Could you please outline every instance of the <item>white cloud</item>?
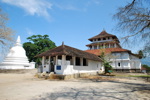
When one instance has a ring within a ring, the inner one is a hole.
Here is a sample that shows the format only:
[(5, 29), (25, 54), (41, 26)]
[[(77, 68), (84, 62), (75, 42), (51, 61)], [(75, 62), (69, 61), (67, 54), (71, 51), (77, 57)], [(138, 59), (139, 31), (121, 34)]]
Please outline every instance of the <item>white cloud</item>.
[(44, 0), (2, 0), (2, 2), (12, 5), (19, 7), (26, 11), (27, 13), (31, 15), (35, 15), (42, 16), (46, 18), (49, 18), (50, 16), (48, 12), (49, 11), (47, 10), (52, 8), (52, 4), (51, 3)]
[(55, 3), (55, 6), (63, 10), (80, 10), (78, 8), (70, 4), (61, 4)]
[(86, 11), (89, 7), (97, 5), (100, 5), (101, 3), (101, 1), (99, 0), (60, 0), (59, 2), (55, 2), (54, 0), (53, 5), (54, 6), (55, 6), (60, 9), (65, 10), (80, 11)]

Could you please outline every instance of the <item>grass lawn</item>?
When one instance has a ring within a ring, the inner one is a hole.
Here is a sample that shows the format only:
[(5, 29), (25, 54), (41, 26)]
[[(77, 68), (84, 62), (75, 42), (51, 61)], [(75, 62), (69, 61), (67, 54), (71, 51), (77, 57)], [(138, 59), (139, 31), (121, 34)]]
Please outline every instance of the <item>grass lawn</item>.
[(150, 78), (150, 75), (144, 74), (140, 74), (138, 75), (134, 74), (132, 75), (128, 73), (113, 73), (109, 75), (112, 75), (110, 76), (123, 77), (137, 77)]
[(144, 78), (150, 78), (150, 75), (129, 75), (129, 77), (144, 77), (142, 78), (146, 77)]

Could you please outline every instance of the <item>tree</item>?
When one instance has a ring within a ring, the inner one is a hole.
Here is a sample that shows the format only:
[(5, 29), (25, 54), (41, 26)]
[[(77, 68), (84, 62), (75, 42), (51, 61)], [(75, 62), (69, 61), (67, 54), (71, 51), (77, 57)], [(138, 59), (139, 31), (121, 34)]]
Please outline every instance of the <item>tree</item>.
[(53, 48), (56, 47), (55, 43), (54, 42), (50, 40), (48, 35), (42, 35), (44, 36), (40, 35), (31, 35), (33, 36), (26, 38), (30, 41), (29, 42), (25, 42), (23, 45), (24, 49), (26, 50), (26, 54), (29, 59), (29, 61), (34, 61), (38, 63), (40, 63), (40, 62), (39, 58), (34, 57), (38, 54)]
[(123, 7), (118, 8), (118, 9), (117, 13), (113, 16), (118, 21), (117, 26), (118, 29), (128, 33), (128, 35), (122, 38), (126, 41), (128, 41), (129, 38), (134, 36), (138, 36), (138, 40), (136, 38), (132, 39), (136, 41), (140, 40), (140, 39), (142, 40), (138, 42), (140, 43), (141, 42), (146, 43), (145, 44), (143, 51), (148, 57), (150, 54), (150, 44), (149, 46), (150, 42), (150, 38), (149, 40), (150, 36), (150, 6), (149, 8), (150, 1), (148, 0), (133, 0), (125, 6)]
[[(147, 43), (144, 47), (143, 52), (145, 56), (150, 56), (150, 43)], [(149, 40), (149, 42), (150, 42), (150, 41)]]
[(6, 26), (8, 20), (9, 20), (6, 14), (2, 12), (2, 9), (0, 9), (0, 43), (3, 45), (7, 45), (9, 41), (10, 42), (12, 42), (14, 39), (13, 35), (14, 37), (13, 30), (12, 29)]
[(111, 61), (109, 60), (113, 57), (109, 55), (106, 55), (103, 50), (100, 55), (100, 57), (102, 61), (102, 63), (105, 69), (105, 74), (108, 73), (110, 74), (111, 73), (110, 70), (112, 70), (112, 66), (110, 65)]
[(134, 54), (140, 58), (138, 59), (141, 59), (145, 57), (143, 51), (141, 50), (139, 50), (137, 54)]
[(6, 52), (12, 44), (12, 43), (14, 40), (14, 32), (11, 28), (7, 27), (7, 21), (9, 20), (7, 14), (3, 12), (1, 8), (0, 9), (0, 45), (1, 47), (0, 48), (2, 48), (0, 51), (0, 52), (4, 52), (0, 54), (5, 54)]

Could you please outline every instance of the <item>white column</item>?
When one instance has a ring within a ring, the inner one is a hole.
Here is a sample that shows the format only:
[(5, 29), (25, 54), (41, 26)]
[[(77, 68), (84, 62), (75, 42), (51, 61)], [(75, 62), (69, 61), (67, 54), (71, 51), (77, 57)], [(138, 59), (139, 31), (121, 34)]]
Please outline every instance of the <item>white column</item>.
[(99, 45), (97, 45), (97, 49), (99, 49)]
[(105, 44), (103, 44), (103, 48), (105, 48)]
[(109, 47), (110, 49), (110, 45), (109, 43)]
[(59, 56), (56, 56), (55, 60), (55, 64), (57, 67), (58, 57)]
[(76, 57), (73, 57), (73, 64), (75, 67), (76, 63)]
[(62, 65), (66, 65), (66, 55), (62, 55)]
[(92, 51), (94, 48), (94, 46), (92, 46)]
[(114, 44), (115, 48), (117, 47), (116, 44), (117, 43)]
[(42, 66), (44, 66), (45, 59), (44, 55), (42, 58)]

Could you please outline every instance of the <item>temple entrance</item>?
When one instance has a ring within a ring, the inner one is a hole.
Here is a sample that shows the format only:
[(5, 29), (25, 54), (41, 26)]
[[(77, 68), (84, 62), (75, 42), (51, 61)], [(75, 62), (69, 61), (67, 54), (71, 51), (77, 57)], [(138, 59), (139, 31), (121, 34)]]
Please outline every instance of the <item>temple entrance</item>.
[(54, 72), (54, 58), (52, 56), (50, 63), (51, 68), (50, 71), (53, 72)]

